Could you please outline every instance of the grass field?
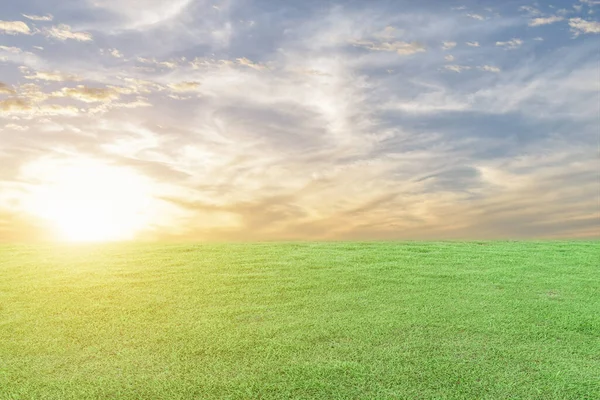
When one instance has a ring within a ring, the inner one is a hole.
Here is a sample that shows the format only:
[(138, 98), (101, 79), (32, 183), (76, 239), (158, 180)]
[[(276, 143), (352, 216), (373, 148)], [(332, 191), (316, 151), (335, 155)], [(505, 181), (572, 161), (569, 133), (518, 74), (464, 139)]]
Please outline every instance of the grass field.
[(177, 245), (130, 244), (71, 246), (0, 246), (0, 399), (552, 399), (600, 399), (600, 242), (376, 242), (368, 243), (288, 243)]

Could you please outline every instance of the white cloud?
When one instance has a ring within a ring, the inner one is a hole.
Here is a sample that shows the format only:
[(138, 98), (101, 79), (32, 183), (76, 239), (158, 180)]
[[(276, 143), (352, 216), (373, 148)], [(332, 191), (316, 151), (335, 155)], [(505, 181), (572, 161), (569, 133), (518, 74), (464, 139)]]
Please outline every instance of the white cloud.
[(22, 16), (28, 19), (35, 21), (51, 21), (53, 20), (53, 16), (50, 14), (43, 16), (32, 15), (22, 14)]
[(455, 42), (449, 41), (446, 41), (442, 42), (442, 49), (445, 50), (449, 50), (455, 47), (456, 47), (457, 43)]
[(489, 72), (497, 73), (501, 72), (501, 69), (497, 67), (488, 65), (484, 65), (479, 67), (477, 67), (481, 70)]
[(174, 69), (176, 68), (178, 64), (177, 60), (163, 61), (159, 61), (154, 58), (137, 57), (136, 60), (141, 63), (152, 65), (156, 67), (165, 67), (169, 69)]
[(496, 42), (496, 46), (503, 47), (507, 49), (515, 49), (519, 47), (523, 44), (522, 40), (518, 38), (514, 38), (510, 40), (505, 42), (500, 41)]
[(375, 51), (395, 52), (400, 55), (409, 55), (417, 53), (426, 51), (425, 47), (421, 44), (417, 42), (405, 42), (401, 41), (389, 42), (376, 42), (364, 40), (358, 40), (350, 42), (355, 46), (360, 47)]
[(267, 69), (268, 68), (264, 65), (255, 63), (247, 58), (243, 57), (244, 58), (237, 58), (236, 61), (240, 64), (259, 71)]
[(24, 79), (36, 80), (40, 80), (57, 82), (74, 81), (80, 81), (83, 79), (75, 75), (64, 73), (56, 71), (34, 71), (36, 72), (32, 75), (23, 76), (26, 78)]
[(541, 37), (536, 37), (532, 40), (537, 41), (543, 41), (545, 40)]
[(446, 61), (451, 62), (455, 60), (455, 57), (452, 55), (446, 55), (444, 58)]
[(109, 49), (109, 54), (116, 58), (123, 58), (123, 54), (117, 49)]
[(164, 86), (158, 83), (152, 81), (134, 78), (126, 77), (122, 78), (127, 84), (129, 89), (136, 93), (150, 94), (153, 90), (159, 92), (165, 90)]
[(470, 66), (452, 65), (445, 65), (444, 67), (445, 69), (459, 73), (466, 70), (470, 70), (471, 68)]
[(472, 47), (480, 47), (480, 45), (478, 41), (473, 41), (471, 42), (466, 42), (466, 45)]
[(541, 11), (536, 8), (529, 6), (523, 6), (519, 7), (520, 12), (521, 11), (524, 11), (530, 14), (531, 15), (540, 15), (542, 14)]
[(486, 19), (483, 15), (469, 13), (465, 15), (468, 17), (482, 21)]
[(580, 34), (587, 34), (589, 33), (596, 34), (600, 33), (600, 22), (594, 21), (587, 21), (580, 18), (571, 18), (569, 21), (569, 26), (571, 27), (571, 31), (577, 36)]
[(92, 41), (92, 35), (87, 32), (81, 32), (73, 31), (69, 25), (62, 24), (57, 26), (54, 26), (49, 29), (44, 30), (44, 34), (49, 37), (55, 38), (64, 41), (69, 39), (79, 41)]
[(600, 0), (578, 0), (582, 3), (584, 3), (590, 6), (599, 5), (600, 5)]
[(28, 25), (21, 21), (0, 21), (0, 33), (3, 33), (11, 35), (20, 34), (30, 34), (31, 31)]
[(564, 17), (558, 16), (553, 16), (544, 18), (543, 17), (531, 19), (528, 26), (538, 26), (550, 24), (564, 20)]
[(0, 46), (0, 50), (3, 51), (15, 54), (19, 54), (23, 52), (23, 50), (17, 47), (11, 46)]
[(168, 85), (170, 89), (176, 92), (191, 92), (196, 91), (199, 86), (200, 86), (200, 82), (192, 81), (183, 81), (185, 82), (180, 82)]

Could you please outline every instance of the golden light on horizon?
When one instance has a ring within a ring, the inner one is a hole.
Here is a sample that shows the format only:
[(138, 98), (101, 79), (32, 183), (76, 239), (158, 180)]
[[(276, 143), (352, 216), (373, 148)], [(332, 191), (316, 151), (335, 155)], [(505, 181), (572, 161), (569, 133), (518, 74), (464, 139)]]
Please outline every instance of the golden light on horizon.
[(37, 176), (39, 182), (32, 188), (31, 195), (26, 204), (28, 211), (49, 222), (55, 230), (58, 240), (78, 242), (118, 241), (134, 239), (136, 234), (149, 225), (152, 214), (151, 209), (152, 198), (150, 181), (130, 169), (105, 164), (95, 160), (86, 159), (54, 164), (41, 162), (30, 166), (29, 171)]

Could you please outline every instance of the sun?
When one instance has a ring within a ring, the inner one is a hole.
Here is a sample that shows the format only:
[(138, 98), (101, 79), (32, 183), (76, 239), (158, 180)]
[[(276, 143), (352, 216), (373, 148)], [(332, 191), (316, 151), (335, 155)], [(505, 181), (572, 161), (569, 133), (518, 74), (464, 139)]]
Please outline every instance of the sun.
[(27, 208), (33, 213), (49, 222), (57, 232), (57, 238), (61, 240), (83, 242), (134, 240), (136, 234), (150, 223), (151, 214), (149, 206), (152, 200), (151, 186), (148, 180), (131, 169), (110, 165), (94, 160), (77, 160), (55, 164), (35, 165), (28, 172), (35, 172), (39, 180), (32, 190)]

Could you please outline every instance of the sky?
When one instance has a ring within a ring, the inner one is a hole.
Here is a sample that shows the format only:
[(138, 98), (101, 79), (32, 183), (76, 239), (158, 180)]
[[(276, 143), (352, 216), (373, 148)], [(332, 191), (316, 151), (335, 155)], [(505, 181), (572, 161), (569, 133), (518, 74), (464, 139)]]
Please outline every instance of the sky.
[(324, 240), (600, 238), (600, 0), (550, 1), (394, 1), (150, 0), (4, 0), (0, 12), (0, 241), (69, 240)]

